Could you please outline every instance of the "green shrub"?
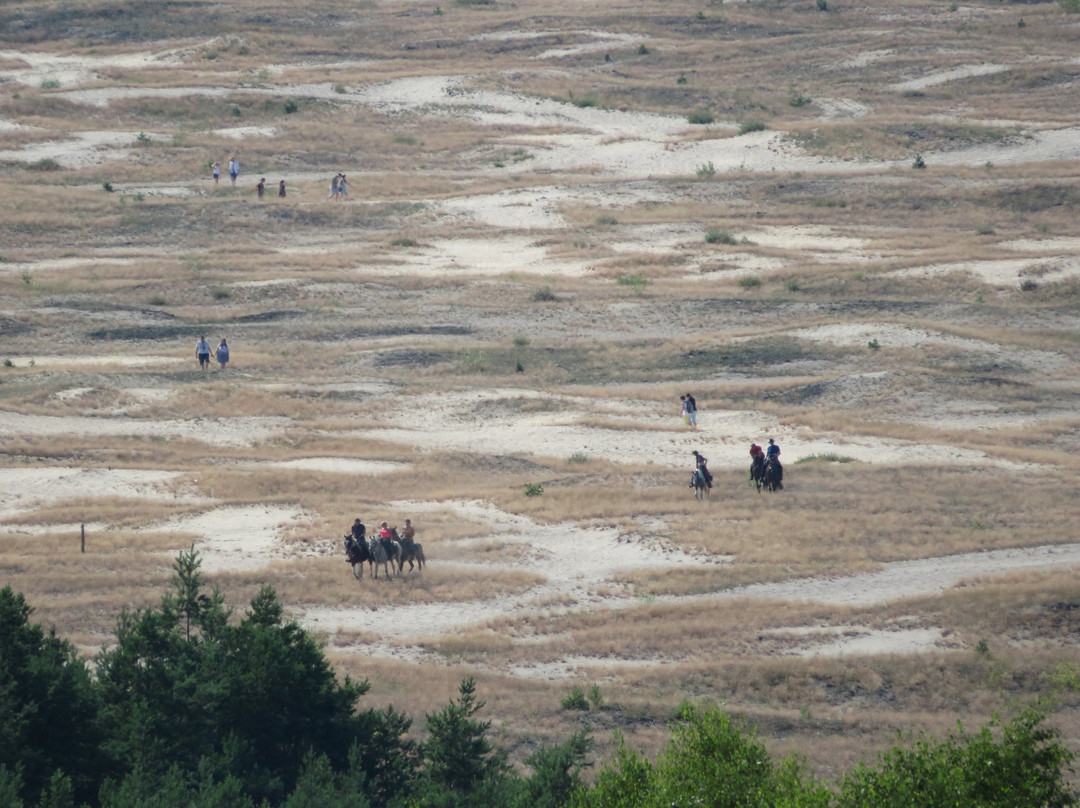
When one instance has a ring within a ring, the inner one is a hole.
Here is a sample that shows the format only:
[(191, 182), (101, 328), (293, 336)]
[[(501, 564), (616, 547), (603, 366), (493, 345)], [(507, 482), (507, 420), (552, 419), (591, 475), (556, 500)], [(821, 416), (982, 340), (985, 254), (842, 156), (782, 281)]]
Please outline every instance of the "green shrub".
[(602, 106), (598, 99), (593, 94), (580, 97), (575, 97), (571, 96), (570, 100), (573, 105), (580, 108), (599, 108)]
[(573, 464), (582, 464), (590, 462), (591, 459), (589, 455), (583, 452), (575, 452), (568, 457), (567, 462)]
[(562, 699), (560, 703), (563, 708), (569, 710), (576, 710), (587, 711), (590, 709), (588, 701), (582, 688), (575, 685), (569, 693)]
[(760, 287), (762, 283), (761, 279), (755, 276), (743, 276), (737, 281), (740, 288), (748, 290)]
[(297, 101), (290, 99), (285, 101), (283, 105), (283, 109), (286, 114), (292, 114), (298, 111), (299, 107)]
[(342, 94), (346, 93), (347, 89), (344, 83), (340, 82), (336, 82), (333, 86), (334, 93)]
[(392, 247), (404, 247), (409, 248), (417, 246), (417, 243), (415, 239), (408, 237), (403, 237), (392, 240), (390, 243)]
[(152, 306), (163, 306), (167, 305), (167, 299), (163, 295), (159, 294), (154, 294), (148, 299), (148, 304)]
[(622, 275), (617, 278), (617, 284), (631, 287), (635, 293), (642, 294), (648, 283), (647, 279), (640, 273), (636, 273), (631, 275)]
[(925, 169), (926, 165), (925, 161), (921, 153), (915, 155), (912, 165), (912, 167), (916, 169)]
[(546, 285), (534, 290), (531, 296), (531, 300), (535, 302), (549, 302), (557, 300), (556, 296), (549, 286)]
[(1036, 290), (1038, 287), (1037, 281), (1031, 278), (1025, 278), (1020, 283), (1020, 287), (1021, 291), (1028, 292)]
[(109, 180), (105, 180), (107, 181), (103, 181), (102, 186), (103, 190), (108, 193), (114, 193), (114, 188)]
[(230, 293), (227, 289), (220, 287), (216, 287), (211, 290), (211, 295), (214, 300), (222, 300), (230, 298)]
[(1067, 13), (1080, 13), (1080, 0), (1060, 0), (1060, 4), (1063, 10)]
[(789, 105), (797, 108), (806, 106), (812, 103), (812, 99), (809, 97), (804, 95), (800, 92), (792, 91), (789, 101)]
[(58, 79), (51, 77), (47, 78), (41, 80), (39, 87), (44, 90), (57, 89), (61, 87), (61, 83)]
[(759, 120), (751, 120), (740, 123), (739, 134), (741, 135), (754, 132), (763, 131), (768, 128), (764, 122)]
[(881, 346), (877, 338), (874, 338), (868, 341), (867, 346), (870, 350), (875, 351), (879, 350)]
[(854, 458), (833, 453), (823, 453), (810, 455), (800, 458), (795, 461), (795, 465), (800, 464), (816, 462), (822, 462), (845, 463), (854, 462)]
[(717, 244), (734, 245), (738, 243), (735, 237), (729, 232), (725, 230), (711, 229), (705, 233), (705, 242), (711, 244)]
[(542, 495), (544, 491), (543, 486), (539, 483), (529, 483), (524, 486), (523, 492), (526, 497), (534, 497)]
[(641, 42), (637, 49), (637, 54), (643, 56), (649, 54), (649, 50), (645, 44)]
[(617, 218), (612, 215), (602, 215), (597, 217), (595, 221), (598, 226), (615, 226), (619, 223)]
[(699, 166), (696, 170), (697, 177), (704, 179), (711, 178), (716, 175), (716, 170), (714, 164), (710, 161)]
[(700, 109), (689, 112), (687, 116), (688, 123), (705, 125), (713, 123), (715, 119), (713, 114), (709, 110)]

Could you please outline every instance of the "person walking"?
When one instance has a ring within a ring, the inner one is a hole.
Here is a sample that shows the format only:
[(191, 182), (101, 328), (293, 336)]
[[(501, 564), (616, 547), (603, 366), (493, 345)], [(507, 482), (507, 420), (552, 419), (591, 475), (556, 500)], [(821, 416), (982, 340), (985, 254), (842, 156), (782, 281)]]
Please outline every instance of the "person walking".
[(344, 198), (348, 196), (347, 190), (346, 179), (346, 175), (342, 174), (341, 173), (338, 185), (340, 198)]
[(286, 198), (286, 184), (283, 178), (279, 183), (278, 198)]
[(228, 169), (231, 180), (231, 184), (235, 187), (239, 172), (239, 164), (237, 159), (234, 157), (229, 160)]
[(200, 365), (201, 369), (205, 371), (209, 366), (210, 361), (211, 345), (206, 339), (205, 335), (201, 335), (196, 344), (196, 355)]
[(688, 392), (685, 396), (688, 419), (689, 424), (696, 429), (697, 427), (696, 414), (697, 410), (696, 403), (696, 399)]
[(257, 195), (260, 200), (264, 197), (265, 190), (265, 186), (266, 178), (264, 177), (260, 179), (257, 185)]
[(218, 186), (221, 172), (221, 167), (219, 162), (214, 162), (212, 165), (212, 171), (213, 179), (216, 186), (217, 184)]
[(689, 426), (689, 420), (688, 405), (685, 395), (681, 395), (680, 398), (681, 406), (681, 410), (680, 414), (685, 423)]
[(331, 179), (330, 192), (327, 198), (329, 200), (333, 200), (337, 199), (339, 192), (340, 172)]
[(222, 338), (220, 343), (216, 350), (216, 358), (220, 365), (220, 369), (224, 370), (230, 359), (230, 350), (225, 338)]

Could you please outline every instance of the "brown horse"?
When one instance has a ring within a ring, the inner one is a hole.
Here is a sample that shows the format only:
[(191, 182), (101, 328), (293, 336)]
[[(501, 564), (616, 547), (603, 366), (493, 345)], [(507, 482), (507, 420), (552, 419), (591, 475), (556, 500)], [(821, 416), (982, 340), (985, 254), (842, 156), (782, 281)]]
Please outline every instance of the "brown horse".
[(410, 571), (414, 570), (414, 565), (421, 570), (422, 570), (426, 563), (426, 559), (421, 544), (412, 539), (400, 537), (396, 528), (391, 528), (391, 533), (395, 540), (399, 542), (401, 549), (401, 556), (399, 562), (399, 573), (403, 571), (403, 566), (406, 561), (410, 564)]
[(351, 534), (345, 534), (345, 547), (346, 557), (352, 568), (354, 576), (358, 581), (363, 579), (363, 568), (365, 561), (370, 563), (371, 559), (367, 544), (362, 541), (355, 540)]

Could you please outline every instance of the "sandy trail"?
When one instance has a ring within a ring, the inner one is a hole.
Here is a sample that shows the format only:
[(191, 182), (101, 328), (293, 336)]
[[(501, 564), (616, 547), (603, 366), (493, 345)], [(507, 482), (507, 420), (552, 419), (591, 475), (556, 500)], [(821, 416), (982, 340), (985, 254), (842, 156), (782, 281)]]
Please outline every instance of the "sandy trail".
[(17, 435), (33, 437), (71, 435), (159, 437), (193, 440), (212, 445), (227, 446), (248, 446), (278, 434), (292, 423), (290, 419), (281, 417), (240, 417), (163, 421), (141, 420), (125, 417), (109, 418), (99, 417), (31, 415), (0, 411), (0, 429), (10, 436)]

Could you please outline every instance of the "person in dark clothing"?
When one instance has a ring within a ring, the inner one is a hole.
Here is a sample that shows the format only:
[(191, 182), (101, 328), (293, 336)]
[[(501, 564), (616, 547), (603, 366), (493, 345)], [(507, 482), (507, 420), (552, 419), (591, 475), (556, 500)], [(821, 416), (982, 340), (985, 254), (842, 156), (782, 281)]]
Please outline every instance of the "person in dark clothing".
[(694, 455), (696, 464), (696, 469), (700, 470), (708, 487), (711, 488), (713, 479), (711, 474), (707, 466), (707, 458), (696, 450), (693, 450), (692, 454)]

